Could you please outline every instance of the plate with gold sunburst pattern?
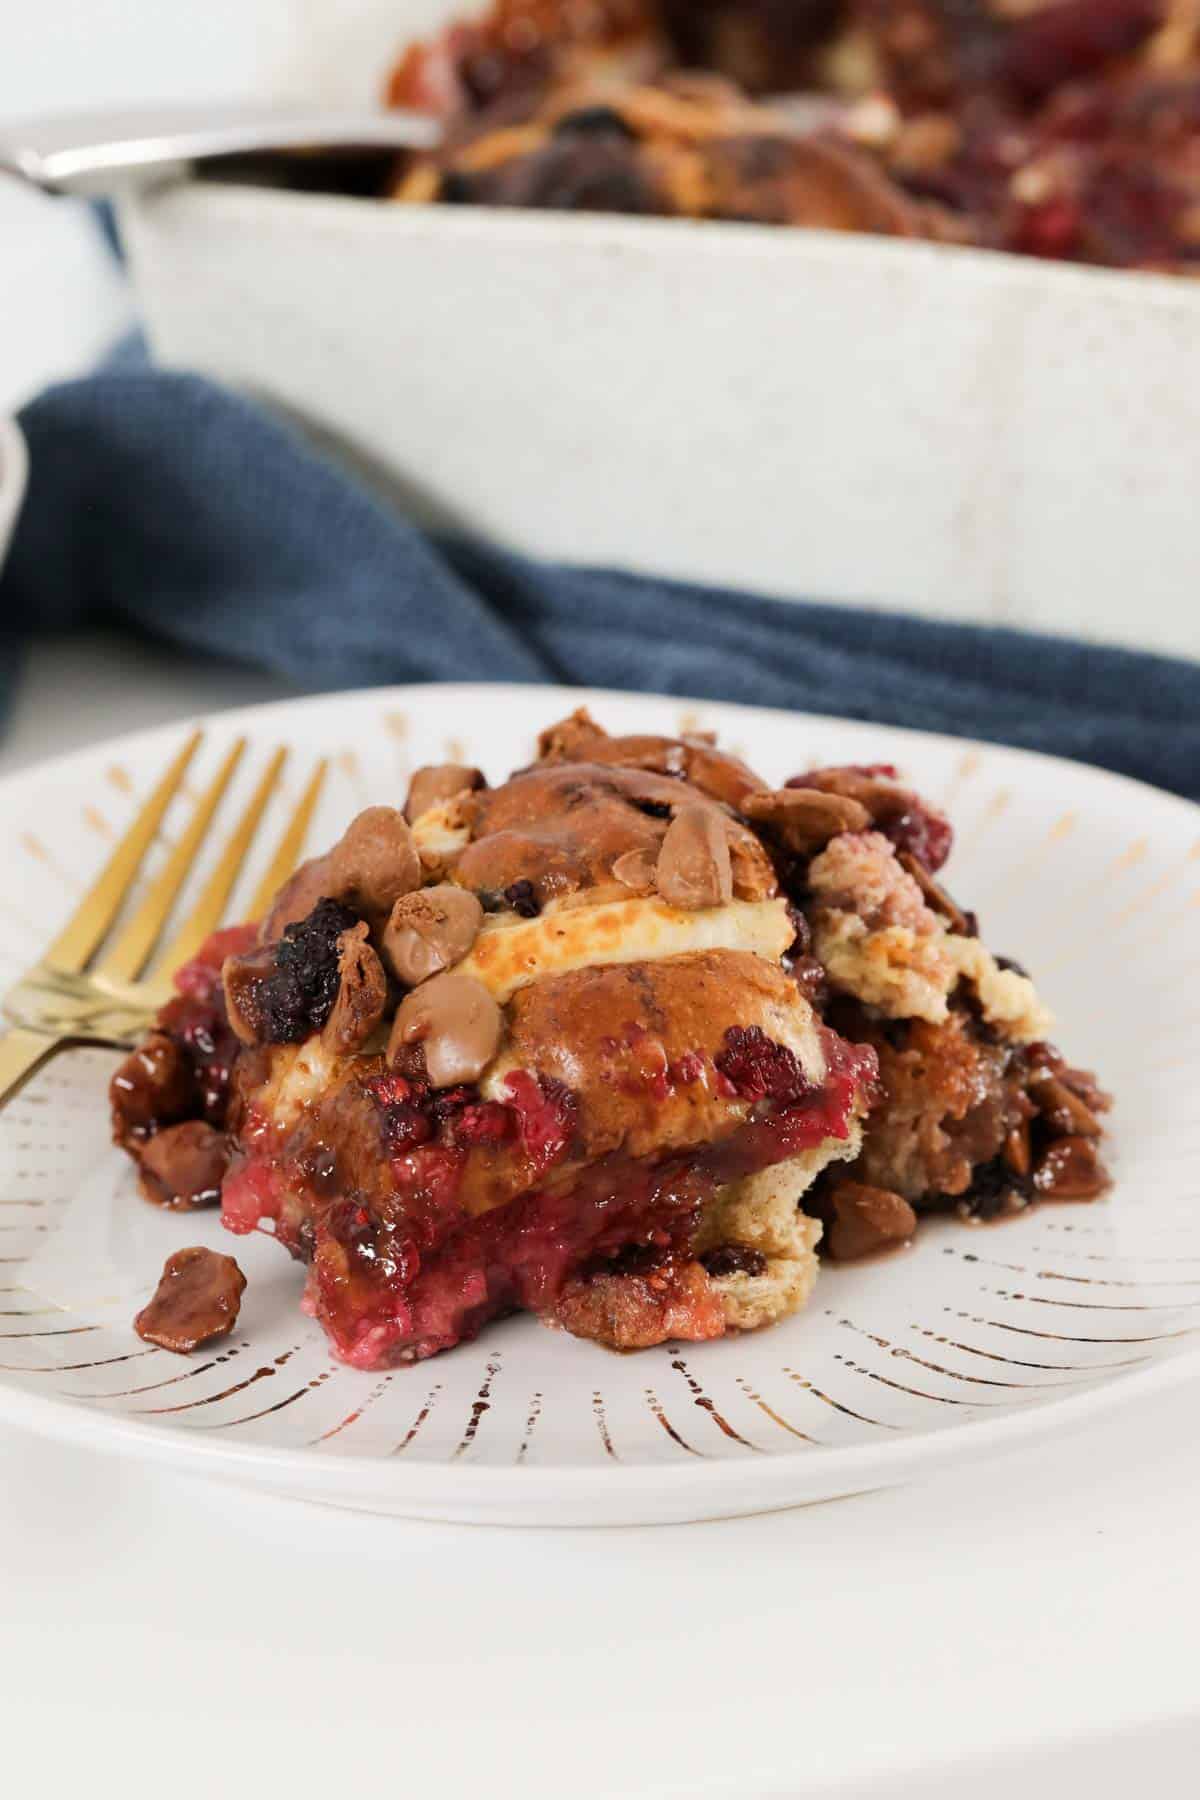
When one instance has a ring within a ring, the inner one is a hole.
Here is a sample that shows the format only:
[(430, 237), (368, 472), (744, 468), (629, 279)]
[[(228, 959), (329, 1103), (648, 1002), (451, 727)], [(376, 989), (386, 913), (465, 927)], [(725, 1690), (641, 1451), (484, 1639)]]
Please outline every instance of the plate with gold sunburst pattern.
[[(396, 801), (414, 765), (448, 759), (478, 764), (495, 777), (529, 760), (536, 725), (585, 701), (612, 731), (714, 730), (772, 780), (820, 763), (891, 762), (951, 815), (958, 831), (950, 882), (981, 913), (988, 942), (1034, 970), (1071, 1060), (1097, 1068), (1112, 1091), (1112, 1194), (1092, 1205), (1044, 1205), (992, 1228), (931, 1220), (908, 1251), (863, 1266), (824, 1266), (808, 1310), (767, 1332), (619, 1356), (516, 1317), (432, 1362), (371, 1376), (333, 1363), (323, 1333), (299, 1312), (300, 1273), (269, 1239), (238, 1240), (237, 1255), (250, 1281), (238, 1327), (227, 1340), (185, 1359), (141, 1342), (130, 1323), (171, 1251), (188, 1242), (231, 1248), (215, 1214), (164, 1214), (140, 1201), (129, 1164), (110, 1144), (105, 1090), (116, 1057), (103, 1049), (65, 1050), (0, 1113), (0, 1415), (13, 1423), (121, 1455), (341, 1506), (442, 1519), (517, 1524), (611, 1524), (693, 1520), (781, 1507), (890, 1484), (1076, 1427), (1141, 1394), (1200, 1372), (1200, 814), (1191, 804), (1095, 769), (1002, 748), (828, 718), (663, 698), (493, 686), (427, 687), (316, 697), (208, 719), (197, 780), (241, 732), (260, 753), (291, 745), (287, 778), (273, 803), (282, 821), (316, 755), (331, 759), (312, 842), (331, 841), (363, 804)], [(0, 906), (0, 978), (8, 986), (68, 913), (181, 738), (161, 728), (66, 757), (0, 782), (0, 830), (10, 874)], [(155, 854), (165, 857), (179, 818), (168, 813)]]

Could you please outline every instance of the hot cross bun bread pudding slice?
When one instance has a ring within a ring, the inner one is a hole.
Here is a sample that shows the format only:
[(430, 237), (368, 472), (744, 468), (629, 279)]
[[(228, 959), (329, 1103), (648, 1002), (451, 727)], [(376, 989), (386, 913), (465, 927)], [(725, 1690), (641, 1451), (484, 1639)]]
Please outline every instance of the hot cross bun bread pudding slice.
[(1040, 1194), (1088, 1198), (1106, 1182), (1096, 1151), (1104, 1095), (1044, 1042), (1049, 1019), (1026, 975), (983, 949), (974, 923), (937, 884), (951, 829), (887, 768), (818, 769), (777, 790), (706, 737), (609, 736), (583, 711), (543, 732), (536, 761), (496, 788), (460, 764), (418, 769), (403, 808), (369, 807), (331, 850), (299, 868), (260, 925), (218, 934), (177, 977), (178, 994), (112, 1081), (115, 1138), (134, 1157), (146, 1199), (177, 1209), (218, 1202), (231, 1232), (268, 1231), (307, 1269), (302, 1307), (322, 1324), (338, 1357), (358, 1368), (385, 1368), (447, 1350), (514, 1309), (621, 1351), (763, 1327), (799, 1310), (813, 1288), (821, 1238), (834, 1256), (853, 1257), (908, 1241), (923, 1210), (953, 1208), (976, 1217), (1019, 1210)]

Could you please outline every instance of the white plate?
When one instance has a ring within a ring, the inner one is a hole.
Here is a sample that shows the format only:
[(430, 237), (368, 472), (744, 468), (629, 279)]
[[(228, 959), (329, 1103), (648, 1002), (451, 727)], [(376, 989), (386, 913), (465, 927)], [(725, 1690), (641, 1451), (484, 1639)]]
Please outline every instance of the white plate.
[[(621, 1358), (518, 1318), (433, 1362), (375, 1377), (335, 1367), (319, 1330), (299, 1314), (300, 1271), (267, 1239), (228, 1241), (214, 1215), (165, 1215), (139, 1200), (128, 1163), (108, 1144), (105, 1086), (113, 1057), (87, 1050), (65, 1054), (0, 1116), (0, 1413), (37, 1429), (122, 1454), (339, 1505), (455, 1520), (549, 1524), (681, 1521), (766, 1509), (875, 1487), (1079, 1425), (1140, 1394), (1196, 1374), (1200, 1316), (1199, 1113), (1194, 1069), (1200, 1054), (1200, 822), (1192, 805), (1098, 771), (1023, 753), (872, 726), (737, 707), (547, 689), (429, 687), (310, 699), (223, 715), (210, 723), (206, 759), (243, 729), (257, 752), (240, 778), (247, 788), (269, 745), (293, 743), (292, 795), (316, 752), (335, 756), (314, 842), (331, 839), (363, 803), (398, 798), (413, 763), (453, 756), (500, 774), (528, 758), (535, 728), (584, 699), (614, 729), (674, 731), (686, 721), (715, 727), (771, 778), (826, 761), (894, 760), (951, 813), (960, 831), (950, 885), (981, 912), (990, 944), (1031, 964), (1060, 1019), (1059, 1038), (1074, 1060), (1096, 1065), (1116, 1094), (1113, 1197), (1091, 1206), (1047, 1206), (1002, 1227), (927, 1223), (913, 1251), (863, 1268), (825, 1268), (808, 1312), (767, 1333)], [(180, 734), (160, 730), (63, 759), (0, 784), (0, 828), (11, 874), (0, 910), (0, 978), (11, 979), (64, 915)], [(171, 1250), (196, 1241), (235, 1249), (250, 1279), (239, 1331), (225, 1344), (185, 1361), (140, 1343), (129, 1324)]]

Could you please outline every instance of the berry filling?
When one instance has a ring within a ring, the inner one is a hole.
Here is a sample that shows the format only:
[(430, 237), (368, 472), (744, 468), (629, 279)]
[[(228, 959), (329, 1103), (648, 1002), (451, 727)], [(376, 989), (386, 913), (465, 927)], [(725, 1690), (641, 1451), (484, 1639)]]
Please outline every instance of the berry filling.
[[(357, 1368), (377, 1368), (426, 1357), (475, 1335), (488, 1319), (520, 1307), (554, 1318), (559, 1301), (582, 1272), (593, 1279), (636, 1251), (654, 1265), (687, 1263), (702, 1214), (720, 1187), (832, 1138), (845, 1141), (863, 1077), (874, 1068), (871, 1051), (852, 1055), (818, 1087), (755, 1042), (745, 1064), (756, 1104), (748, 1119), (720, 1142), (683, 1154), (638, 1161), (616, 1152), (551, 1185), (538, 1185), (507, 1204), (471, 1217), (460, 1201), (467, 1151), (518, 1146), (541, 1182), (570, 1148), (576, 1098), (562, 1086), (519, 1071), (507, 1079), (508, 1105), (481, 1100), (467, 1088), (437, 1097), (402, 1078), (384, 1074), (365, 1083), (377, 1112), (380, 1145), (389, 1155), (390, 1182), (382, 1198), (319, 1192), (314, 1157), (295, 1135), (249, 1157), (225, 1181), (224, 1223), (237, 1234), (266, 1227), (310, 1267), (305, 1305), (327, 1330), (338, 1356)], [(723, 1316), (704, 1281), (687, 1280), (649, 1290), (670, 1298), (672, 1336), (707, 1337), (723, 1333)], [(417, 1117), (427, 1133), (418, 1144), (396, 1151), (397, 1118), (407, 1138)], [(760, 1264), (749, 1254), (736, 1267), (756, 1273)], [(786, 1097), (772, 1096), (762, 1070)], [(732, 1273), (719, 1259), (711, 1274)]]
[(227, 1019), (220, 973), (227, 956), (243, 954), (253, 943), (256, 929), (251, 925), (240, 925), (217, 932), (207, 940), (196, 957), (180, 968), (173, 979), (178, 995), (160, 1012), (158, 1028), (180, 1046), (194, 1076), (196, 1100), (190, 1114), (220, 1129), (225, 1126), (233, 1064), (240, 1047)]

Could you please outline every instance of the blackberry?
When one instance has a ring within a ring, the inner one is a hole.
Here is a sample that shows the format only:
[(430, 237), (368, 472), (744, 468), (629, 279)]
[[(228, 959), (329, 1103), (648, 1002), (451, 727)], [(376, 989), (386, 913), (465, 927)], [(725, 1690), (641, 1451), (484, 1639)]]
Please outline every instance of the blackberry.
[(275, 950), (275, 968), (263, 982), (257, 997), (267, 1041), (277, 1043), (299, 1042), (324, 1026), (332, 1011), (339, 984), (337, 939), (358, 922), (356, 914), (338, 902), (322, 898), (305, 919), (289, 925)]

